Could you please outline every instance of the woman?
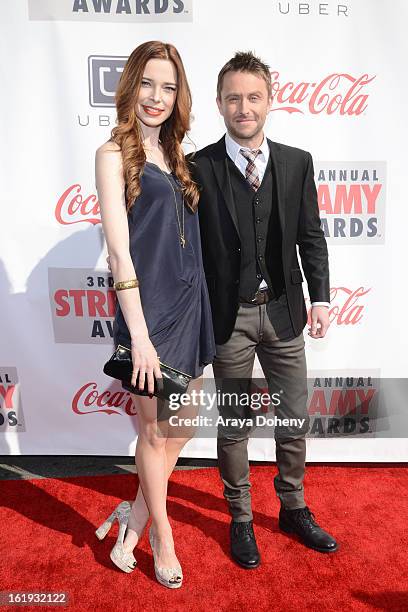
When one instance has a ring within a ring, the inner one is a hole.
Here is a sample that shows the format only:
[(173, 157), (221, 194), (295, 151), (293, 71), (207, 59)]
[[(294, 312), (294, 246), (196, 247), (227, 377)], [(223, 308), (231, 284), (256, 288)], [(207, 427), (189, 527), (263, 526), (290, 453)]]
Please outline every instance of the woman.
[[(160, 378), (159, 360), (194, 377), (188, 390), (197, 383), (205, 365), (212, 362), (215, 351), (210, 305), (203, 269), (197, 210), (198, 190), (189, 174), (181, 143), (190, 126), (191, 96), (182, 61), (174, 46), (151, 40), (139, 46), (131, 54), (123, 70), (116, 93), (117, 125), (111, 132), (111, 139), (96, 151), (96, 183), (101, 210), (101, 218), (108, 249), (110, 265), (117, 292), (117, 308), (113, 328), (114, 341), (131, 348), (133, 367), (132, 384), (144, 388), (153, 394), (155, 377)], [(171, 588), (181, 587), (182, 571), (175, 552), (171, 526), (166, 511), (167, 482), (182, 448), (191, 436), (191, 431), (173, 432), (163, 414), (163, 402), (152, 397), (137, 395), (139, 430), (135, 458), (140, 486), (134, 503), (122, 502), (95, 533), (103, 539), (116, 517), (121, 528), (110, 559), (125, 572), (131, 572), (137, 564), (132, 552), (150, 515), (152, 520), (149, 538), (153, 552), (156, 577), (161, 584)]]

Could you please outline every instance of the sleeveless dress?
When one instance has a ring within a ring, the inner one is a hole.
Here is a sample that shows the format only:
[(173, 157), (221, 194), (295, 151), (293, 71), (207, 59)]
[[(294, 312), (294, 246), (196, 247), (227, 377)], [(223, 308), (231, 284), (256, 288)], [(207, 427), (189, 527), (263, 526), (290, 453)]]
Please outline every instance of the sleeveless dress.
[[(155, 163), (146, 161), (141, 178), (141, 192), (128, 214), (129, 236), (129, 249), (139, 283), (140, 297), (150, 339), (162, 362), (196, 378), (202, 374), (204, 366), (212, 362), (216, 352), (210, 303), (203, 267), (198, 214), (192, 212), (184, 203), (184, 222), (186, 243), (184, 249), (180, 242), (174, 191), (176, 195), (179, 220), (182, 225), (182, 199), (177, 178), (173, 174), (165, 173)], [(115, 347), (120, 344), (131, 347), (130, 333), (117, 299), (113, 330)], [(122, 383), (124, 389), (131, 391), (130, 387)]]

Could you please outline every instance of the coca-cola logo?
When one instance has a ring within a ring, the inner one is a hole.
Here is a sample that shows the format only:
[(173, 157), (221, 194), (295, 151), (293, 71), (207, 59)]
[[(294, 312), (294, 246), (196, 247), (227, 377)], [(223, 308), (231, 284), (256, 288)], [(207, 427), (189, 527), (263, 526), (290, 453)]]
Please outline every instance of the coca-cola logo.
[(285, 111), (289, 113), (303, 113), (308, 112), (314, 115), (323, 113), (328, 115), (337, 114), (350, 116), (363, 114), (367, 107), (368, 93), (362, 93), (363, 88), (373, 81), (375, 76), (369, 77), (367, 73), (355, 78), (349, 73), (332, 73), (317, 82), (302, 81), (297, 83), (290, 81), (285, 82), (281, 81), (279, 72), (271, 70), (273, 100), (272, 111)]
[(94, 225), (101, 223), (100, 214), (100, 206), (96, 195), (94, 194), (83, 196), (81, 192), (81, 185), (76, 183), (69, 186), (62, 194), (59, 198), (56, 206), (55, 213), (56, 220), (63, 225), (68, 225), (83, 222), (88, 222)]
[(104, 413), (110, 415), (114, 414), (121, 415), (126, 414), (131, 416), (137, 414), (137, 412), (131, 396), (129, 392), (123, 390), (116, 391), (108, 390), (98, 391), (98, 385), (94, 382), (87, 382), (78, 389), (73, 398), (72, 403), (72, 408), (73, 412), (79, 415), (99, 413)]
[[(358, 301), (370, 292), (371, 288), (366, 289), (359, 287), (353, 290), (346, 287), (341, 286), (339, 287), (332, 287), (330, 291), (330, 298), (329, 317), (330, 323), (335, 323), (338, 325), (355, 325), (360, 322), (363, 317), (363, 313), (365, 305)], [(308, 324), (311, 325), (311, 307), (309, 304), (308, 315)]]

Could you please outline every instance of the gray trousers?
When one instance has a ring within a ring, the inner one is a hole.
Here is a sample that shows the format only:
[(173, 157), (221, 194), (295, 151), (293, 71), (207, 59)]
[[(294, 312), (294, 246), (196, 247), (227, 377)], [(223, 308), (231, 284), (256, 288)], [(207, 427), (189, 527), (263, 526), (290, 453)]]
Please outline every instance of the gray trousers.
[[(305, 506), (303, 485), (306, 447), (305, 436), (309, 426), (309, 418), (307, 412), (307, 373), (303, 333), (295, 338), (291, 329), (286, 297), (284, 293), (280, 298), (259, 306), (240, 304), (236, 322), (232, 335), (225, 344), (217, 345), (216, 357), (213, 363), (213, 368), (217, 389), (227, 393), (234, 390), (243, 392), (250, 384), (256, 353), (260, 363), (271, 394), (283, 391), (280, 395), (281, 403), (274, 408), (276, 417), (305, 419), (304, 427), (275, 427), (276, 457), (278, 472), (274, 479), (275, 492), (285, 507), (289, 509), (299, 508)], [(219, 425), (217, 441), (219, 471), (224, 485), (224, 496), (228, 502), (231, 515), (234, 521), (247, 521), (252, 520), (248, 454), (247, 447), (251, 429)], [(238, 403), (227, 406), (217, 405), (220, 415), (236, 416), (240, 418), (248, 418), (248, 407)]]

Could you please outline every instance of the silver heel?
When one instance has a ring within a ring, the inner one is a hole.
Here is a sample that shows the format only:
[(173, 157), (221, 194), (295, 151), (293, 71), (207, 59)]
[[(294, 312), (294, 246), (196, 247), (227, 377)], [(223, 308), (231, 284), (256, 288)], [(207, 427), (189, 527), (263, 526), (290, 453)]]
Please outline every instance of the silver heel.
[(118, 534), (116, 542), (110, 553), (110, 558), (115, 565), (125, 572), (129, 573), (133, 571), (136, 566), (137, 562), (132, 552), (124, 550), (123, 545), (131, 508), (131, 503), (128, 501), (120, 502), (113, 512), (95, 532), (96, 535), (101, 541), (109, 531), (115, 519), (117, 519), (119, 524)]
[(180, 565), (172, 568), (165, 568), (161, 567), (156, 564), (155, 542), (155, 538), (151, 527), (149, 530), (149, 541), (152, 549), (154, 561), (154, 567), (156, 578), (160, 584), (169, 588), (179, 588), (182, 586), (183, 576), (182, 569)]
[(115, 519), (115, 509), (112, 513), (106, 520), (95, 532), (95, 533), (99, 540), (103, 540), (106, 536), (110, 529)]

